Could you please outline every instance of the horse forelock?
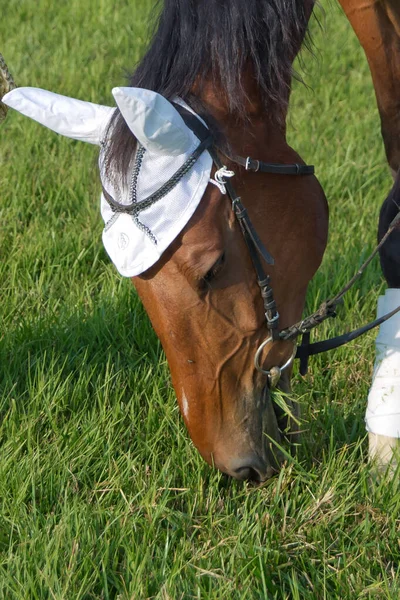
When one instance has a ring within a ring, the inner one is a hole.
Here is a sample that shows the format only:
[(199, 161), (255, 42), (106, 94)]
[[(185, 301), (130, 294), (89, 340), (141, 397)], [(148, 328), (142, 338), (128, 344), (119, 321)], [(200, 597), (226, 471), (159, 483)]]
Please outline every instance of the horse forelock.
[[(169, 99), (179, 96), (190, 104), (193, 100), (193, 89), (201, 90), (204, 83), (210, 79), (215, 82), (226, 101), (227, 111), (241, 119), (245, 119), (248, 91), (243, 83), (243, 74), (251, 70), (259, 92), (260, 102), (270, 118), (280, 124), (284, 122), (288, 103), (293, 61), (306, 35), (308, 19), (314, 0), (210, 0), (165, 0), (155, 17), (153, 35), (147, 51), (130, 79), (130, 86), (146, 88), (157, 92)], [(114, 172), (125, 174), (129, 167), (130, 159), (137, 143), (117, 110), (110, 128), (110, 144), (108, 150), (108, 163)]]

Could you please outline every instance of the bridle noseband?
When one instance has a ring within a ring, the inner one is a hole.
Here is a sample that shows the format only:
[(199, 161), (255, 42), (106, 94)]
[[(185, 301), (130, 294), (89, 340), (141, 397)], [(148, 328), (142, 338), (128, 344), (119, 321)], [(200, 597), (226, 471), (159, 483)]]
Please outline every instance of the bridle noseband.
[[(345, 294), (361, 276), (365, 269), (396, 227), (400, 222), (400, 211), (395, 217), (378, 245), (347, 285), (333, 298), (322, 303), (319, 309), (313, 314), (292, 326), (281, 331), (279, 329), (279, 315), (274, 298), (269, 276), (265, 272), (263, 263), (273, 266), (274, 260), (259, 237), (240, 198), (236, 193), (229, 178), (222, 181), (232, 205), (232, 209), (240, 226), (257, 278), (263, 301), (266, 324), (269, 335), (259, 346), (255, 354), (254, 365), (257, 370), (268, 377), (269, 386), (276, 387), (283, 371), (289, 367), (295, 358), (300, 359), (300, 372), (303, 376), (307, 373), (309, 356), (321, 353), (341, 346), (378, 326), (400, 311), (400, 306), (383, 316), (358, 329), (337, 337), (311, 344), (309, 342), (311, 330), (328, 318), (336, 316), (336, 309)], [(128, 213), (144, 227), (138, 220), (139, 213), (152, 205), (171, 191), (191, 168), (204, 151), (208, 150), (218, 171), (226, 170), (218, 154), (214, 139), (209, 129), (202, 123), (198, 117), (179, 104), (173, 104), (187, 125), (199, 139), (200, 144), (170, 179), (156, 193), (138, 202), (135, 197), (128, 205), (116, 202), (103, 186), (103, 194), (114, 213)], [(229, 156), (229, 160), (238, 164), (248, 171), (293, 176), (312, 175), (315, 168), (311, 165), (266, 163), (249, 157)], [(294, 350), (291, 356), (281, 367), (275, 366), (268, 370), (264, 369), (261, 362), (263, 349), (270, 343), (276, 341), (295, 341), (301, 334), (303, 338), (302, 343), (298, 348), (294, 343)], [(137, 179), (137, 175), (140, 168), (136, 161), (132, 177)]]

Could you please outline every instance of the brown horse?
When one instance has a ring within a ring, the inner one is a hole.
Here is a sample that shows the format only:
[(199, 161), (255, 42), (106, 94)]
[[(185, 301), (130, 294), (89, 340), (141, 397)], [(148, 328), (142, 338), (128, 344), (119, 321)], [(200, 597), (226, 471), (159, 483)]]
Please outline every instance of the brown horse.
[[(252, 172), (228, 159), (226, 155), (258, 158), (267, 163), (304, 164), (298, 154), (287, 144), (285, 123), (290, 91), (293, 61), (303, 42), (312, 5), (301, 0), (283, 3), (272, 0), (208, 0), (166, 0), (150, 47), (132, 77), (131, 86), (156, 91), (173, 102), (178, 96), (201, 115), (217, 140), (219, 159), (234, 172), (234, 188), (244, 204), (262, 242), (274, 258), (276, 264), (263, 268), (271, 280), (281, 329), (301, 319), (308, 284), (321, 262), (327, 239), (328, 213), (325, 195), (313, 174), (298, 176)], [(182, 414), (193, 441), (206, 461), (236, 478), (264, 481), (280, 466), (282, 456), (278, 448), (283, 432), (289, 436), (297, 430), (296, 419), (288, 418), (273, 405), (266, 377), (254, 367), (255, 352), (270, 335), (264, 315), (265, 308), (251, 257), (229, 199), (218, 186), (209, 185), (194, 215), (156, 263), (133, 281), (165, 350)], [(126, 179), (138, 142), (117, 110), (108, 131), (106, 164), (111, 171)], [(267, 344), (260, 360), (263, 369), (282, 366), (293, 353), (293, 342), (276, 341)], [(288, 367), (278, 385), (289, 392), (290, 371)], [(294, 404), (290, 406), (292, 413), (298, 413)]]
[[(217, 137), (221, 160), (235, 172), (234, 185), (263, 243), (275, 259), (274, 267), (264, 267), (270, 278), (280, 318), (280, 328), (286, 328), (301, 318), (308, 283), (320, 264), (326, 245), (328, 214), (324, 193), (314, 175), (294, 176), (250, 172), (227, 159), (226, 155), (250, 156), (268, 162), (285, 164), (302, 163), (301, 158), (286, 143), (285, 123), (290, 91), (293, 61), (304, 39), (312, 5), (301, 0), (284, 3), (267, 0), (230, 1), (212, 0), (205, 5), (201, 0), (166, 0), (150, 47), (132, 77), (131, 86), (157, 91), (171, 101), (179, 96), (203, 118)], [(263, 481), (279, 466), (281, 455), (275, 444), (281, 442), (281, 432), (291, 435), (296, 429), (295, 420), (283, 418), (274, 407), (265, 376), (254, 368), (254, 354), (270, 333), (266, 326), (263, 303), (252, 262), (238, 223), (226, 196), (217, 187), (209, 185), (195, 214), (156, 264), (133, 281), (165, 350), (181, 410), (192, 439), (204, 458), (235, 478)], [(108, 159), (109, 169), (127, 178), (131, 158), (136, 150), (136, 139), (118, 112), (109, 130)], [(291, 342), (267, 343), (262, 362), (265, 369), (284, 364), (293, 351)], [(290, 368), (280, 380), (280, 388), (289, 391)]]
[[(268, 437), (279, 440), (283, 422), (276, 418), (265, 382), (253, 368), (253, 354), (266, 333), (263, 322), (262, 307), (253, 269), (229, 206), (216, 190), (209, 189), (194, 217), (157, 265), (134, 282), (164, 347), (171, 370), (173, 382), (185, 421), (194, 442), (205, 459), (235, 477), (264, 480), (280, 461), (271, 450)], [(177, 93), (195, 107), (200, 107), (208, 123), (215, 123), (234, 153), (277, 162), (296, 162), (300, 159), (285, 141), (285, 122), (290, 86), (290, 66), (303, 41), (313, 2), (295, 2), (283, 7), (273, 2), (250, 2), (235, 13), (236, 1), (228, 10), (224, 2), (219, 2), (219, 15), (228, 28), (202, 29), (205, 43), (219, 50), (212, 55), (199, 51), (196, 55), (206, 57), (206, 67), (202, 72), (191, 63), (192, 73), (180, 78), (186, 85), (171, 86), (175, 75), (183, 76), (184, 64), (178, 59), (171, 61), (161, 78), (149, 77), (149, 71), (168, 51), (162, 42), (168, 39), (175, 56), (181, 56), (186, 38), (172, 35), (170, 9), (179, 16), (181, 32), (190, 24), (182, 2), (177, 0), (166, 3), (153, 44), (132, 78), (132, 85), (148, 86), (170, 97)], [(299, 178), (249, 173), (228, 163), (235, 170), (238, 190), (262, 239), (276, 259), (275, 266), (269, 269), (283, 328), (301, 315), (308, 282), (319, 265), (325, 247), (328, 221), (325, 197), (314, 177)], [(382, 133), (389, 163), (394, 174), (400, 167), (400, 12), (394, 0), (371, 4), (360, 0), (339, 0), (364, 47), (370, 65), (382, 124)], [(381, 261), (384, 274), (392, 287), (400, 287), (400, 232), (393, 232), (390, 243), (381, 250)], [(267, 367), (282, 364), (290, 351), (281, 341), (267, 347), (263, 363)], [(205, 17), (198, 2), (185, 0), (195, 17), (191, 24), (190, 40), (195, 56), (199, 41), (195, 30)], [(397, 208), (389, 197), (382, 209), (379, 228), (381, 238)], [(229, 56), (227, 36), (234, 32), (239, 18), (246, 35), (232, 40), (230, 48), (240, 59)], [(116, 144), (129, 149), (128, 132), (121, 127), (115, 137)], [(123, 172), (124, 166), (120, 149), (113, 147), (111, 154)], [(253, 47), (256, 37), (266, 40), (258, 55)], [(279, 384), (284, 390), (289, 390), (289, 375), (287, 371)], [(252, 20), (253, 32), (248, 28), (249, 16), (258, 17)], [(279, 31), (276, 38), (272, 32), (276, 25)], [(294, 421), (289, 420), (289, 428), (295, 429)]]
[[(156, 264), (133, 281), (166, 353), (174, 386), (184, 420), (194, 443), (206, 461), (236, 478), (264, 481), (278, 466), (282, 457), (273, 442), (281, 443), (281, 432), (288, 424), (290, 434), (297, 428), (294, 420), (285, 421), (274, 408), (266, 380), (254, 367), (254, 355), (261, 342), (268, 337), (261, 296), (252, 262), (228, 200), (216, 187), (210, 185), (192, 219)], [(152, 89), (171, 99), (179, 95), (202, 116), (232, 155), (250, 156), (274, 163), (303, 163), (298, 154), (286, 143), (285, 122), (290, 89), (291, 66), (304, 37), (311, 6), (300, 2), (283, 3), (266, 0), (246, 0), (214, 1), (206, 8), (201, 0), (170, 0), (165, 3), (153, 41), (131, 80), (131, 86)], [(235, 172), (234, 184), (263, 242), (275, 259), (275, 265), (265, 269), (270, 276), (282, 329), (301, 319), (308, 283), (320, 264), (326, 245), (328, 222), (327, 203), (321, 186), (312, 174), (302, 177), (248, 172), (220, 154), (223, 163)], [(136, 143), (120, 115), (113, 123), (110, 157), (114, 169), (124, 174)], [(263, 360), (264, 368), (283, 364), (293, 352), (292, 343), (276, 342), (267, 345)], [(286, 371), (279, 385), (288, 392), (290, 374)]]
[[(226, 157), (238, 155), (281, 164), (302, 164), (301, 157), (287, 144), (285, 123), (290, 93), (293, 61), (304, 39), (313, 2), (299, 0), (284, 3), (273, 0), (208, 0), (165, 0), (150, 47), (132, 77), (130, 85), (156, 91), (173, 101), (178, 95), (205, 120), (217, 139), (220, 159), (235, 172), (234, 184), (263, 243), (274, 257), (275, 264), (264, 269), (270, 277), (280, 317), (280, 328), (284, 329), (301, 318), (308, 283), (319, 266), (325, 249), (328, 224), (327, 202), (315, 176), (294, 177), (287, 175), (250, 172)], [(209, 185), (196, 212), (157, 263), (133, 281), (165, 350), (182, 414), (194, 443), (206, 461), (236, 478), (263, 481), (277, 469), (282, 458), (277, 446), (281, 441), (283, 432), (289, 436), (297, 431), (295, 420), (286, 417), (273, 405), (266, 379), (254, 366), (254, 355), (259, 346), (269, 335), (265, 321), (263, 304), (253, 265), (237, 221), (227, 198), (218, 187)], [(390, 3), (364, 4), (359, 0), (342, 0), (342, 4), (364, 47), (370, 64), (382, 119), (382, 129), (389, 161), (394, 171), (399, 167), (398, 105), (400, 68), (387, 55), (398, 56), (399, 14)], [(136, 141), (118, 110), (109, 130), (108, 165), (123, 178), (127, 176)], [(267, 344), (262, 361), (264, 369), (284, 364), (293, 351), (291, 343), (279, 341)], [(278, 383), (281, 388), (289, 392), (290, 372), (289, 368)]]

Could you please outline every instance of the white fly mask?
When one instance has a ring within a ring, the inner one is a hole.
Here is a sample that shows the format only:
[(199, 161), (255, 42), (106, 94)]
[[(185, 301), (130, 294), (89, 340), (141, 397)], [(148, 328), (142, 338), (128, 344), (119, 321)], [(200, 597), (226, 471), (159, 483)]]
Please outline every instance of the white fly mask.
[[(74, 99), (36, 88), (15, 88), (4, 96), (2, 102), (62, 135), (101, 146), (99, 165), (103, 187), (114, 200), (124, 205), (131, 205), (153, 196), (188, 160), (201, 142), (187, 126), (174, 106), (161, 95), (148, 90), (137, 88), (114, 88), (113, 94), (119, 109), (128, 126), (138, 141), (138, 149), (132, 161), (132, 171), (130, 185), (124, 187), (119, 176), (106, 177), (105, 162), (107, 147), (106, 131), (115, 109)], [(141, 274), (157, 262), (163, 253), (183, 229), (195, 211), (210, 180), (212, 157), (205, 150), (174, 187), (151, 205), (135, 214), (114, 211), (102, 193), (101, 198), (101, 213), (105, 223), (102, 239), (106, 250), (120, 274), (129, 277)], [(175, 101), (194, 113), (181, 99)]]

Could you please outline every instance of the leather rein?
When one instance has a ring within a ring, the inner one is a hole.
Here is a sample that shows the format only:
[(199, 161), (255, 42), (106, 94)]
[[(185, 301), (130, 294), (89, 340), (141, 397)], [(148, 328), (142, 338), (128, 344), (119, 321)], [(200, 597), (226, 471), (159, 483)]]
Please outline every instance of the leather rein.
[[(400, 221), (400, 212), (396, 215), (383, 238), (371, 254), (352, 278), (333, 298), (322, 303), (319, 309), (301, 321), (283, 330), (279, 331), (279, 315), (274, 298), (269, 276), (265, 273), (264, 264), (273, 265), (275, 261), (262, 242), (230, 180), (219, 178), (225, 188), (232, 205), (232, 209), (239, 223), (257, 278), (264, 306), (264, 311), (269, 337), (261, 343), (256, 352), (254, 362), (256, 369), (266, 375), (270, 386), (276, 386), (283, 370), (290, 366), (295, 358), (300, 359), (300, 374), (307, 374), (309, 357), (341, 346), (355, 339), (386, 321), (400, 310), (400, 306), (392, 311), (360, 328), (336, 337), (310, 344), (310, 331), (327, 319), (336, 316), (336, 309), (345, 294), (359, 278)], [(147, 208), (170, 191), (188, 171), (203, 151), (208, 150), (218, 171), (226, 168), (220, 158), (211, 132), (200, 120), (197, 116), (175, 102), (174, 106), (188, 126), (200, 141), (199, 146), (173, 177), (152, 196), (139, 202), (126, 205), (116, 202), (103, 187), (103, 195), (114, 212), (125, 212), (136, 216), (140, 210)], [(249, 157), (227, 156), (229, 160), (243, 167), (248, 171), (293, 176), (304, 176), (314, 174), (314, 166), (310, 165), (266, 163)], [(301, 346), (295, 347), (292, 355), (281, 368), (277, 366), (267, 370), (262, 367), (261, 360), (262, 351), (267, 344), (274, 341), (289, 341), (297, 339), (301, 335), (303, 336)]]

